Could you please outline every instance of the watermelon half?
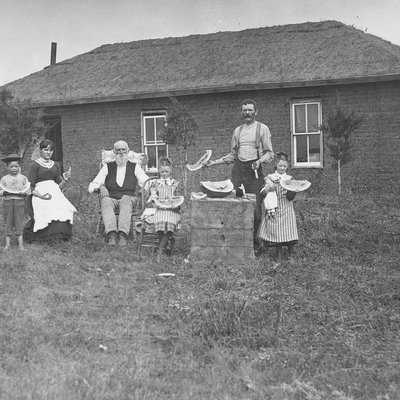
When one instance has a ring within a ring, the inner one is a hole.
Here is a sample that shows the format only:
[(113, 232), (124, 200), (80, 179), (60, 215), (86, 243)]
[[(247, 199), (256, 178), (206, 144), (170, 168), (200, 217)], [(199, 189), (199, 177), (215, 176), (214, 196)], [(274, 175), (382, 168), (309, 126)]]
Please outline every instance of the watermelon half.
[(22, 190), (15, 190), (5, 187), (4, 186), (0, 184), (0, 189), (9, 193), (13, 194), (17, 194), (23, 192), (27, 192), (30, 186), (30, 184), (28, 181), (27, 183)]
[(203, 192), (207, 194), (207, 196), (215, 198), (220, 198), (228, 196), (234, 189), (233, 183), (229, 178), (228, 180), (215, 182), (208, 181), (202, 182), (200, 182), (202, 186)]
[(203, 199), (207, 197), (207, 194), (202, 192), (192, 192), (191, 195), (191, 199), (194, 200), (198, 200)]
[(205, 154), (194, 164), (187, 164), (186, 166), (189, 171), (195, 171), (200, 169), (204, 166), (206, 162), (210, 160), (212, 154), (212, 150), (206, 150)]
[(289, 191), (296, 192), (301, 192), (306, 190), (311, 186), (311, 182), (310, 182), (306, 180), (298, 180), (291, 179), (287, 180), (284, 180), (280, 182), (281, 186), (285, 189)]
[(156, 208), (163, 209), (175, 209), (181, 206), (184, 202), (184, 196), (175, 196), (170, 199), (153, 199), (154, 204)]

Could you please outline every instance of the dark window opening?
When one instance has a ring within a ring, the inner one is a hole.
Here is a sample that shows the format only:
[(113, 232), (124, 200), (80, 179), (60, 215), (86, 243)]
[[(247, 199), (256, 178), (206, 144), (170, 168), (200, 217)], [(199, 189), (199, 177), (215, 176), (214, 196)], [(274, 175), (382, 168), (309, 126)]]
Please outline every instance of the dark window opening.
[(53, 141), (55, 145), (54, 153), (53, 154), (52, 159), (60, 164), (61, 169), (63, 173), (63, 154), (62, 145), (61, 122), (61, 117), (46, 117), (44, 120), (47, 130), (46, 128), (45, 138)]

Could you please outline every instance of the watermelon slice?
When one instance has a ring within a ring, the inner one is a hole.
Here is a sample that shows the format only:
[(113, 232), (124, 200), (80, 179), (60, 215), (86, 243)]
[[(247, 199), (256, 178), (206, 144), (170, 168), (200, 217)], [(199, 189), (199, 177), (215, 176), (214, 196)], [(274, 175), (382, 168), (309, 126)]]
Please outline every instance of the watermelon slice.
[(187, 164), (186, 166), (189, 171), (195, 171), (201, 169), (205, 164), (210, 159), (212, 154), (212, 150), (206, 150), (205, 154), (194, 164)]
[(288, 180), (284, 180), (280, 182), (280, 185), (285, 189), (289, 191), (296, 192), (301, 192), (307, 189), (311, 186), (310, 182), (306, 180), (298, 180), (290, 179)]
[(202, 192), (192, 192), (191, 195), (191, 199), (196, 200), (198, 200), (203, 199), (207, 197), (207, 194)]
[(27, 192), (30, 186), (30, 184), (28, 181), (27, 183), (23, 189), (21, 190), (14, 190), (6, 187), (0, 184), (0, 189), (9, 193), (13, 194), (17, 194), (21, 192)]
[(156, 208), (163, 209), (175, 209), (181, 206), (184, 202), (184, 196), (175, 196), (170, 199), (153, 199), (154, 204)]
[(200, 182), (203, 188), (202, 187), (203, 190), (209, 197), (220, 198), (224, 197), (230, 194), (234, 189), (233, 183), (229, 178), (228, 180), (215, 182), (208, 181)]

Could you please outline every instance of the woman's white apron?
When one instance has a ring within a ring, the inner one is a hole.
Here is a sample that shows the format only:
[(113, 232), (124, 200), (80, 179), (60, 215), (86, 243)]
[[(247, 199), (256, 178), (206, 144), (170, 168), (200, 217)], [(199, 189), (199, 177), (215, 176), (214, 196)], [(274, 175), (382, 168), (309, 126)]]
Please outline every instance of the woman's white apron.
[(64, 222), (69, 220), (72, 225), (73, 221), (73, 213), (77, 211), (76, 209), (63, 194), (59, 187), (59, 185), (52, 180), (46, 180), (48, 181), (43, 181), (36, 184), (35, 189), (41, 194), (50, 193), (52, 197), (50, 200), (45, 200), (35, 196), (32, 199), (32, 204), (34, 215), (34, 223), (33, 232), (46, 228), (52, 221), (60, 221)]

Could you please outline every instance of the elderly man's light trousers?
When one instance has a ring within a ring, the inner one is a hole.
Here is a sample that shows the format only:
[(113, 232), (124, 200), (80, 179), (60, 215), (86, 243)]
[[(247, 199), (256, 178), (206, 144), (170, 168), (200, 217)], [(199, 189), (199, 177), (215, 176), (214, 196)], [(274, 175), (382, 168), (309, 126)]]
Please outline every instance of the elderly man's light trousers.
[[(138, 200), (136, 196), (130, 196), (124, 195), (120, 200), (109, 197), (103, 197), (101, 200), (101, 208), (102, 216), (106, 234), (112, 231), (118, 232), (124, 232), (127, 236), (129, 233), (132, 213), (135, 207)], [(115, 211), (119, 208), (119, 214), (117, 218)]]

